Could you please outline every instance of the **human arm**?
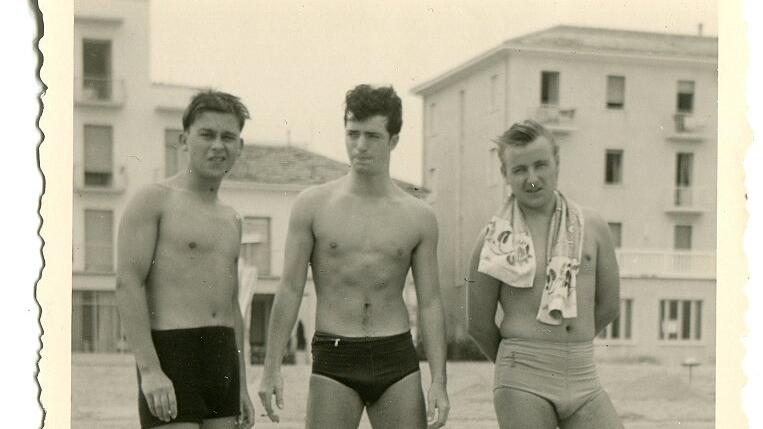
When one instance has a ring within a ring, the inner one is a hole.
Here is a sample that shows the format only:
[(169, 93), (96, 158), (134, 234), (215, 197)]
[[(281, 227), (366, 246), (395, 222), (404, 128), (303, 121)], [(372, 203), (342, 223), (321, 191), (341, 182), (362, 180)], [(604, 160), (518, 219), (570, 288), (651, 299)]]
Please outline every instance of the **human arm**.
[(154, 250), (156, 246), (163, 194), (159, 189), (154, 187), (139, 191), (128, 205), (121, 220), (118, 233), (117, 249), (116, 297), (120, 317), (127, 339), (134, 354), (141, 381), (140, 388), (145, 398), (151, 413), (161, 420), (167, 422), (177, 416), (177, 407), (173, 384), (162, 370), (151, 336), (151, 326), (146, 293), (146, 282), (154, 257)]
[[(417, 296), (419, 317), (423, 341), (431, 376), (431, 383), (428, 395), (428, 418), (430, 428), (438, 428), (445, 425), (450, 407), (447, 394), (446, 359), (446, 344), (443, 306), (440, 294), (438, 275), (437, 250), (438, 233), (436, 219), (431, 209), (427, 208), (423, 220), (423, 231), (421, 240), (412, 253), (411, 266)], [(436, 410), (438, 419), (434, 420)]]
[(268, 333), (268, 346), (265, 359), (263, 374), (258, 393), (261, 401), (271, 421), (279, 422), (279, 417), (275, 412), (272, 405), (272, 397), (275, 396), (277, 408), (283, 408), (283, 388), (280, 370), (285, 350), (298, 314), (307, 276), (307, 270), (314, 244), (312, 229), (312, 212), (310, 196), (303, 193), (298, 196), (291, 211), (285, 248), (284, 265), (280, 284), (274, 300)]
[(596, 272), (595, 279), (595, 301), (594, 312), (595, 330), (594, 334), (598, 333), (619, 316), (619, 293), (620, 289), (619, 272), (614, 247), (608, 226), (598, 214), (592, 213), (588, 217), (587, 222), (596, 241), (597, 254), (596, 258), (597, 264), (595, 268)]
[(472, 252), (465, 281), (466, 285), (467, 332), (482, 352), (491, 362), (495, 362), (501, 339), (501, 334), (495, 322), (496, 310), (498, 304), (500, 288), (500, 282), (494, 278), (478, 271), (479, 260), (487, 229), (484, 229), (479, 236)]
[[(236, 280), (233, 293), (231, 297), (232, 303), (235, 335), (239, 367), (240, 410), (241, 413), (237, 420), (237, 428), (251, 428), (254, 426), (255, 414), (254, 406), (248, 392), (248, 385), (246, 373), (246, 357), (244, 353), (244, 329), (243, 312), (240, 306), (239, 299), (240, 279), (238, 275), (238, 253), (236, 256)], [(242, 234), (241, 218), (236, 216), (236, 222), (239, 232), (239, 238)]]

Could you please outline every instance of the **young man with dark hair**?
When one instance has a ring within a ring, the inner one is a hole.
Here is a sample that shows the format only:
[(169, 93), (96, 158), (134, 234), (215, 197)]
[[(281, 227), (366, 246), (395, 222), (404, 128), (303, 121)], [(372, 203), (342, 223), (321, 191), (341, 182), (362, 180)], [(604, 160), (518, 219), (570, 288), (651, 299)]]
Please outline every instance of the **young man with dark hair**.
[(218, 192), (221, 182), (240, 154), (243, 142), (240, 136), (248, 111), (237, 97), (222, 92), (206, 91), (195, 95), (183, 116), (183, 132), (180, 137), (181, 148), (188, 153), (189, 165), (175, 176), (139, 190), (129, 203), (122, 218), (118, 235), (117, 298), (121, 320), (136, 361), (139, 384), (139, 410), (141, 427), (221, 429), (254, 427), (254, 409), (248, 394), (243, 351), (243, 323), (238, 301), (238, 260), (241, 232), (241, 220), (235, 211), (218, 200)]
[[(428, 418), (433, 429), (445, 425), (449, 407), (446, 390), (444, 318), (439, 289), (436, 251), (438, 232), (432, 209), (396, 186), (389, 176), (390, 153), (397, 145), (402, 122), (401, 100), (391, 87), (374, 88), (368, 85), (359, 85), (347, 93), (344, 117), (346, 147), (351, 165), (349, 173), (340, 179), (305, 190), (299, 195), (292, 208), (286, 244), (284, 268), (270, 323), (267, 354), (259, 395), (272, 421), (279, 421), (271, 403), (274, 395), (278, 407), (283, 408), (283, 390), (280, 367), (286, 346), (297, 316), (309, 266), (312, 270), (317, 299), (315, 336), (312, 341), (313, 369), (310, 381), (306, 428), (356, 428), (365, 407), (373, 428), (426, 428)], [(418, 301), (419, 319), (432, 379), (428, 397), (429, 412), (427, 416), (418, 363), (411, 335), (407, 310), (402, 295), (409, 268), (413, 274)]]
[[(483, 352), (495, 365), (494, 405), (501, 428), (526, 429), (610, 429), (622, 427), (608, 396), (600, 386), (593, 358), (593, 337), (619, 315), (619, 275), (614, 249), (607, 224), (593, 211), (580, 208), (557, 190), (559, 163), (558, 148), (550, 132), (533, 120), (515, 124), (497, 140), (502, 174), (512, 194), (480, 235), (472, 255), (467, 280), (467, 330)], [(498, 303), (504, 312), (500, 327), (494, 322)]]

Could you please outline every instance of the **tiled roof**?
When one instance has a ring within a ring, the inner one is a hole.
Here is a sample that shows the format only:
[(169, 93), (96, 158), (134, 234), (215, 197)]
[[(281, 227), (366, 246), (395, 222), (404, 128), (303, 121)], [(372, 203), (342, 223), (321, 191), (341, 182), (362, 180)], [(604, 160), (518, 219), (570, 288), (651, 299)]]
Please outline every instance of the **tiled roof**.
[(560, 25), (534, 33), (507, 40), (504, 44), (510, 47), (518, 47), (541, 48), (576, 51), (591, 51), (613, 53), (664, 56), (679, 56), (717, 58), (718, 52), (718, 37), (710, 37), (611, 29)]
[[(321, 184), (338, 178), (346, 174), (349, 170), (349, 165), (324, 156), (295, 146), (247, 144), (229, 176), (229, 180), (279, 185), (302, 185), (307, 186)], [(397, 179), (393, 179), (395, 183), (411, 195), (422, 199), (428, 192), (420, 187)]]

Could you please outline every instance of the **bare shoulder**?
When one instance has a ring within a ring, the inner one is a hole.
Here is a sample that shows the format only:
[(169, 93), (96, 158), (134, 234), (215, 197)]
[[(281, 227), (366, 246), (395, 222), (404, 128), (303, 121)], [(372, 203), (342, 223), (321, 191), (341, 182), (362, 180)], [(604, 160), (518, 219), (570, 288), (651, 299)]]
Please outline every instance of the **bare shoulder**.
[(431, 206), (426, 202), (411, 195), (401, 189), (399, 196), (399, 200), (408, 216), (409, 221), (414, 223), (419, 227), (422, 232), (425, 232), (437, 234), (437, 220), (435, 212)]
[(131, 198), (125, 213), (137, 215), (148, 215), (161, 213), (171, 193), (176, 192), (170, 187), (164, 184), (158, 183), (154, 183), (140, 188)]
[(592, 209), (587, 207), (581, 207), (583, 214), (586, 230), (590, 231), (597, 242), (603, 239), (609, 238), (609, 227), (607, 223), (599, 213)]
[(292, 216), (306, 216), (310, 217), (339, 191), (339, 182), (337, 180), (310, 187), (300, 192), (295, 199), (292, 209)]

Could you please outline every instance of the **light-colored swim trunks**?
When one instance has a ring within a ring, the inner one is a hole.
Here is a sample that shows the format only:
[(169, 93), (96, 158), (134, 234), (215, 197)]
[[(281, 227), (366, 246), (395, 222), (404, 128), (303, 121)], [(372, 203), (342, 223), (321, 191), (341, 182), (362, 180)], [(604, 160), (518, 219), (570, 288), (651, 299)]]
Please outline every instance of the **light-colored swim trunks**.
[(495, 364), (494, 391), (503, 388), (517, 389), (533, 394), (550, 402), (555, 409), (558, 417), (562, 419), (568, 418), (584, 405), (604, 392), (600, 385), (593, 357), (593, 345), (591, 341), (567, 343), (511, 338), (501, 340)]

